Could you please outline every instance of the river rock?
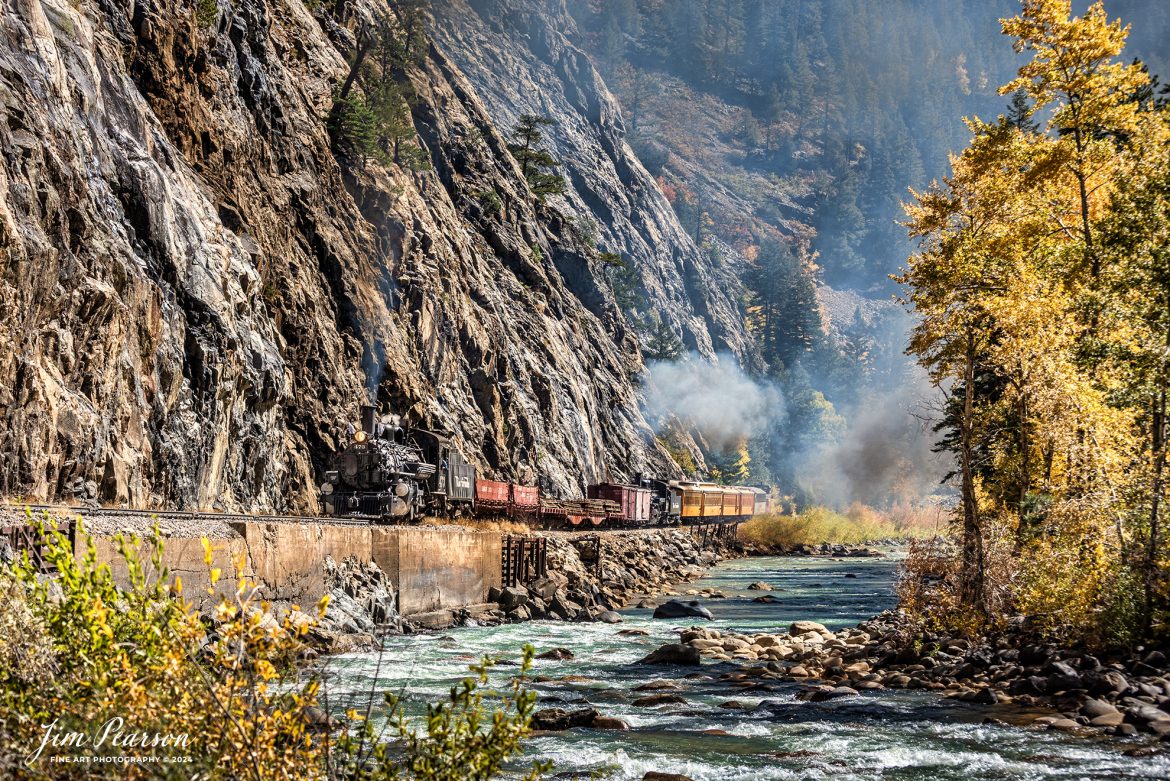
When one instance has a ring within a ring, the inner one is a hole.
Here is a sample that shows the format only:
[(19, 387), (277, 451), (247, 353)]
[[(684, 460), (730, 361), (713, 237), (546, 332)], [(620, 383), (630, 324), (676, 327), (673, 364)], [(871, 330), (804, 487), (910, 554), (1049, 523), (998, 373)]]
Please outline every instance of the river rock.
[(694, 781), (690, 777), (682, 774), (664, 773), (656, 771), (649, 771), (642, 776), (642, 781)]
[(1088, 698), (1081, 704), (1080, 713), (1090, 718), (1090, 719), (1111, 714), (1120, 714), (1120, 711), (1115, 707), (1107, 702), (1098, 699)]
[(772, 591), (774, 587), (766, 582), (759, 581), (750, 584), (746, 587), (750, 590), (767, 591)]
[(803, 620), (799, 620), (790, 624), (788, 633), (794, 637), (811, 633), (816, 633), (827, 632), (827, 629), (821, 624), (815, 622)]
[(658, 619), (693, 617), (703, 618), (707, 620), (712, 620), (713, 616), (710, 611), (694, 600), (685, 601), (672, 599), (657, 607), (653, 614), (653, 618)]
[(815, 688), (802, 691), (797, 694), (797, 699), (806, 701), (815, 702), (825, 701), (850, 696), (856, 696), (860, 693), (851, 687), (845, 686), (820, 686)]
[(766, 594), (752, 599), (752, 603), (778, 603), (780, 600), (776, 597), (770, 594)]
[(650, 681), (634, 687), (633, 691), (649, 691), (672, 690), (679, 690), (683, 688), (678, 682), (664, 679), (657, 679), (659, 680)]
[(538, 597), (546, 602), (550, 601), (555, 595), (557, 591), (557, 584), (549, 578), (539, 578), (526, 584), (526, 588), (530, 596)]
[(637, 664), (667, 664), (696, 666), (701, 664), (701, 656), (697, 649), (689, 645), (677, 643), (666, 644), (639, 660)]
[(623, 719), (616, 717), (598, 716), (588, 725), (594, 729), (606, 729), (611, 730), (626, 731), (630, 730), (630, 724)]
[(535, 656), (536, 659), (555, 660), (561, 661), (574, 659), (574, 654), (570, 649), (558, 647), (541, 652)]
[(662, 693), (658, 694), (650, 695), (635, 699), (631, 704), (639, 707), (649, 707), (667, 704), (686, 704), (687, 700), (679, 695)]
[(1066, 718), (1058, 718), (1048, 723), (1048, 728), (1053, 730), (1068, 731), (1075, 730), (1081, 726), (1074, 720)]
[(581, 727), (591, 726), (600, 715), (594, 708), (588, 707), (577, 709), (553, 708), (540, 710), (533, 714), (531, 724), (533, 729), (538, 730), (558, 731)]
[(527, 605), (529, 601), (529, 595), (526, 589), (521, 586), (502, 588), (497, 601), (505, 612), (510, 612), (518, 607)]
[(623, 620), (622, 616), (616, 612), (611, 610), (604, 610), (596, 615), (595, 620), (603, 623), (612, 624), (621, 623)]

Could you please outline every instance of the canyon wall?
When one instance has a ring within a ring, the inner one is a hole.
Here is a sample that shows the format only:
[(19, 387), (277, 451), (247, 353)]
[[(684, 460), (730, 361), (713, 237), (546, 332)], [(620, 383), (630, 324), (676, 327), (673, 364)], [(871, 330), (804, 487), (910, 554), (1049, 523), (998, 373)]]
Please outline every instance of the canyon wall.
[[(475, 14), (460, 32), (446, 22), (472, 12), (456, 0), (438, 3), (434, 39), (409, 76), (416, 94), (411, 116), (429, 164), (423, 169), (338, 162), (325, 123), (362, 19), (387, 12), (384, 3), (351, 2), (347, 25), (336, 24), (323, 5), (291, 0), (250, 0), (214, 5), (166, 0), (14, 0), (0, 20), (0, 462), (0, 494), (53, 499), (77, 496), (131, 506), (281, 511), (314, 509), (314, 488), (325, 460), (367, 398), (428, 427), (451, 430), (468, 458), (490, 475), (548, 482), (553, 492), (576, 495), (586, 482), (646, 470), (670, 476), (678, 471), (642, 416), (639, 339), (617, 306), (597, 247), (637, 257), (648, 299), (698, 352), (749, 353), (734, 307), (734, 287), (702, 262), (650, 179), (625, 146), (616, 105), (587, 61), (558, 35), (552, 15), (478, 41), (484, 21)], [(519, 84), (555, 84), (550, 96), (571, 185), (567, 199), (535, 200), (505, 145), (515, 112), (533, 108), (505, 97)], [(517, 51), (496, 76), (474, 65), (477, 46)], [(580, 228), (582, 216), (602, 227), (599, 243)], [(498, 208), (476, 196), (488, 189), (498, 194)]]

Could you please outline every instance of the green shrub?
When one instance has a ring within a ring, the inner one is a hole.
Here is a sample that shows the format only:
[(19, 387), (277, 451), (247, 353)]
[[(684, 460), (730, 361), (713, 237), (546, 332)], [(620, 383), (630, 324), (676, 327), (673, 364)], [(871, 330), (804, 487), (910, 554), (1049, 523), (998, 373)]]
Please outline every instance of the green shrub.
[[(0, 575), (0, 774), (69, 779), (78, 766), (38, 757), (30, 767), (24, 763), (42, 741), (45, 724), (89, 735), (111, 720), (121, 719), (128, 731), (184, 736), (181, 745), (48, 748), (45, 753), (108, 754), (147, 762), (89, 763), (86, 778), (174, 777), (266, 781), (346, 781), (491, 779), (527, 735), (535, 697), (524, 688), (533, 650), (527, 647), (519, 676), (503, 695), (485, 688), (490, 659), (472, 667), (473, 675), (453, 688), (448, 701), (431, 706), (421, 727), (404, 718), (399, 701), (387, 697), (380, 716), (391, 743), (372, 729), (373, 703), (361, 715), (351, 710), (336, 730), (320, 731), (321, 668), (306, 669), (297, 661), (306, 658), (306, 640), (314, 621), (294, 622), (291, 611), (279, 622), (245, 574), (246, 560), (242, 554), (233, 561), (236, 587), (205, 620), (184, 596), (182, 582), (162, 567), (162, 544), (157, 531), (144, 547), (137, 538), (115, 538), (127, 566), (129, 583), (119, 586), (107, 564), (99, 564), (92, 539), (79, 558), (46, 515), (47, 558), (60, 573), (51, 579), (38, 575), (25, 557)], [(212, 593), (222, 574), (211, 567), (213, 549), (203, 540)], [(536, 763), (527, 777), (536, 779), (548, 766)], [(322, 614), (329, 600), (323, 598), (317, 608)]]
[(195, 11), (195, 18), (198, 25), (204, 29), (209, 29), (214, 25), (218, 18), (219, 10), (216, 0), (197, 0)]

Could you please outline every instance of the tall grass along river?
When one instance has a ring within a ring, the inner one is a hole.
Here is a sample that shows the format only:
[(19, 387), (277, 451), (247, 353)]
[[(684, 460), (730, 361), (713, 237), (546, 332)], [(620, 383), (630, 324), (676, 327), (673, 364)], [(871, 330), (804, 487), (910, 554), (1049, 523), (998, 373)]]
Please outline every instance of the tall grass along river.
[[(541, 622), (450, 630), (444, 634), (390, 638), (384, 653), (349, 654), (332, 660), (329, 692), (336, 704), (371, 688), (399, 691), (415, 714), (466, 674), (468, 664), (484, 654), (515, 660), (526, 641), (541, 649), (564, 646), (575, 654), (571, 661), (537, 661), (534, 674), (559, 680), (534, 684), (542, 707), (591, 705), (604, 715), (621, 717), (631, 725), (630, 731), (580, 729), (534, 736), (528, 744), (527, 756), (554, 760), (553, 777), (640, 779), (648, 770), (684, 774), (698, 781), (745, 779), (922, 779), (1168, 779), (1170, 758), (1126, 756), (1126, 743), (1091, 741), (1048, 730), (983, 723), (988, 718), (1026, 723), (1030, 714), (959, 703), (922, 691), (880, 691), (817, 703), (796, 700), (799, 685), (770, 681), (771, 691), (739, 691), (717, 677), (735, 666), (705, 661), (702, 668), (646, 667), (633, 662), (675, 637), (675, 631), (695, 624), (695, 619), (651, 620), (649, 610), (630, 609), (623, 624)], [(838, 630), (892, 606), (896, 562), (889, 559), (766, 558), (724, 561), (691, 588), (715, 587), (729, 596), (705, 602), (717, 618), (709, 626), (747, 632), (784, 630), (792, 620), (809, 619)], [(662, 677), (679, 682), (686, 702), (639, 708), (632, 701), (650, 692), (634, 692), (636, 686)], [(762, 580), (775, 586), (776, 603), (755, 603), (747, 585)], [(516, 668), (504, 666), (494, 676), (501, 684)], [(647, 636), (618, 634), (630, 628), (647, 630)], [(719, 706), (733, 700), (747, 706), (738, 710)]]

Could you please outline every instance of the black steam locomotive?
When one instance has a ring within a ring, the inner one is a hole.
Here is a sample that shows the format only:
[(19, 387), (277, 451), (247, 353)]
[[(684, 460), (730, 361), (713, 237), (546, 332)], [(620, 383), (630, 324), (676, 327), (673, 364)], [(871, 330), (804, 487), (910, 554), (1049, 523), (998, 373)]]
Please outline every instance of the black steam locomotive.
[(413, 521), (425, 515), (456, 516), (472, 505), (475, 488), (475, 470), (452, 445), (447, 435), (416, 428), (404, 427), (397, 415), (378, 418), (374, 407), (361, 407), (361, 428), (350, 427), (348, 445), (333, 456), (331, 469), (325, 472), (326, 482), (320, 487), (324, 514), (392, 519), (399, 521)]

